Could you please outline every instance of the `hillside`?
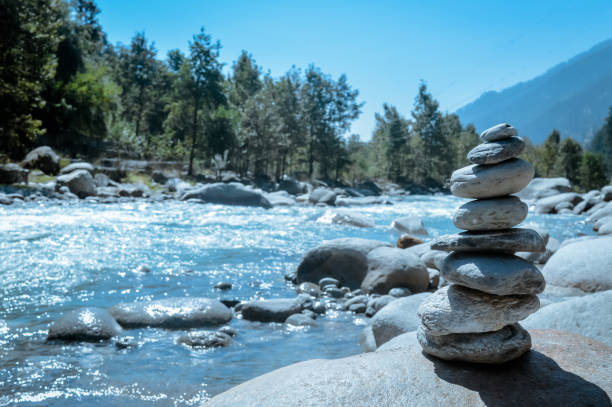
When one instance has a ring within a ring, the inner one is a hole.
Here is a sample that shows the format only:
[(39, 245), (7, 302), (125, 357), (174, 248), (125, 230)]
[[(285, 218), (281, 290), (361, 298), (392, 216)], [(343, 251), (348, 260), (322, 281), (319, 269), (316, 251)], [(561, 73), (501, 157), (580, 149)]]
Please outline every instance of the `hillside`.
[(473, 102), (456, 111), (463, 123), (473, 123), (479, 132), (495, 123), (506, 121), (511, 123), (518, 129), (520, 134), (528, 137), (536, 144), (542, 143), (553, 128), (559, 129), (563, 137), (571, 137), (583, 143), (591, 138), (595, 131), (600, 128), (612, 102), (612, 39), (603, 42), (563, 63), (557, 65), (538, 77), (515, 85), (499, 92), (493, 91), (484, 93)]

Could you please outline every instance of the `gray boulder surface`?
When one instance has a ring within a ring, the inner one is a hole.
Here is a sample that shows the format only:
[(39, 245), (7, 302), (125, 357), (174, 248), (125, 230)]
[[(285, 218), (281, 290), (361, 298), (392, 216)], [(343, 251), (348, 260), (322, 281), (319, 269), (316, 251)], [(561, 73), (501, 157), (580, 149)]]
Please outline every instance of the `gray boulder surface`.
[(609, 186), (604, 186), (601, 190), (601, 194), (603, 201), (612, 201), (612, 185), (607, 185)]
[(307, 252), (303, 258), (297, 270), (297, 279), (298, 283), (307, 281), (317, 283), (324, 277), (332, 277), (339, 281), (342, 286), (348, 287), (352, 290), (359, 288), (368, 271), (368, 265), (367, 254), (375, 248), (384, 246), (391, 247), (388, 243), (377, 241), (358, 238), (341, 238), (324, 242), (323, 244), (318, 247)]
[(480, 139), (484, 142), (489, 142), (507, 139), (511, 137), (517, 136), (517, 132), (515, 128), (511, 125), (507, 123), (501, 123), (494, 126), (483, 131), (480, 135)]
[(82, 170), (76, 170), (70, 173), (58, 176), (56, 180), (56, 190), (59, 190), (63, 185), (69, 188), (70, 192), (82, 199), (96, 194), (96, 189), (93, 177), (89, 171), (80, 169)]
[(59, 319), (52, 324), (49, 330), (47, 339), (52, 341), (56, 339), (70, 341), (94, 341), (107, 340), (120, 334), (122, 330), (119, 325), (107, 310), (93, 307), (86, 307), (67, 312)]
[(60, 174), (68, 174), (74, 171), (79, 170), (85, 170), (93, 174), (95, 169), (93, 165), (89, 163), (85, 162), (75, 162), (77, 163), (72, 163), (61, 169)]
[(267, 208), (271, 208), (272, 205), (263, 193), (246, 187), (239, 183), (234, 182), (230, 183), (216, 183), (205, 185), (199, 188), (195, 188), (187, 191), (179, 199), (183, 201), (195, 198), (207, 203), (244, 206), (251, 206)]
[(544, 214), (553, 213), (562, 208), (560, 205), (565, 204), (565, 208), (571, 208), (583, 200), (582, 196), (576, 193), (572, 192), (569, 192), (542, 198), (536, 201), (536, 205), (535, 212), (540, 214)]
[(197, 348), (211, 348), (226, 347), (230, 345), (233, 341), (232, 337), (226, 333), (219, 331), (192, 331), (178, 338), (178, 343)]
[(417, 216), (404, 216), (396, 219), (392, 222), (391, 227), (396, 229), (401, 232), (410, 234), (423, 235), (429, 235), (425, 227), (421, 218)]
[(318, 222), (335, 224), (359, 227), (366, 228), (370, 228), (375, 226), (374, 222), (368, 218), (362, 215), (357, 214), (346, 210), (338, 210), (334, 211), (328, 211), (317, 220)]
[(560, 302), (547, 305), (525, 319), (522, 323), (525, 328), (532, 329), (555, 329), (574, 333), (586, 336), (612, 346), (612, 301), (612, 290), (601, 292), (573, 298)]
[(586, 292), (606, 291), (612, 289), (612, 237), (606, 236), (577, 241), (563, 246), (551, 256), (542, 271), (548, 284), (563, 287), (574, 287)]
[(187, 298), (167, 298), (145, 302), (121, 303), (112, 307), (109, 311), (119, 324), (125, 328), (154, 327), (168, 329), (184, 329), (197, 328), (224, 324), (232, 319), (232, 311), (218, 300), (206, 298)]
[(453, 223), (457, 228), (467, 230), (494, 230), (511, 228), (519, 224), (526, 218), (528, 211), (528, 206), (518, 198), (514, 196), (501, 197), (503, 198), (475, 200), (468, 202), (458, 208), (453, 217)]
[(532, 179), (534, 175), (534, 169), (532, 165), (521, 159), (513, 158), (494, 165), (472, 165), (454, 171), (450, 180), (450, 189), (452, 194), (460, 197), (481, 199), (499, 197), (516, 193), (522, 190)]
[(318, 203), (334, 206), (337, 195), (335, 191), (328, 188), (322, 187), (318, 187), (311, 192), (308, 197), (309, 202), (316, 204), (320, 204)]
[(610, 406), (610, 397), (605, 393), (612, 393), (612, 353), (610, 347), (579, 335), (555, 331), (532, 331), (533, 349), (520, 358), (501, 367), (445, 361), (423, 355), (414, 332), (402, 335), (375, 352), (333, 360), (318, 359), (302, 362), (276, 370), (248, 381), (214, 397), (203, 405), (210, 407), (241, 406), (314, 407), (349, 406), (422, 407), (439, 406), (488, 407), (533, 406)]
[(252, 321), (269, 322), (277, 322), (281, 323), (286, 321), (289, 316), (300, 313), (304, 307), (303, 301), (299, 298), (279, 298), (264, 300), (246, 302), (242, 304), (240, 309), (243, 319)]
[(18, 165), (13, 163), (9, 163), (7, 164), (0, 164), (0, 184), (11, 185), (11, 184), (26, 183), (28, 182), (28, 177), (29, 171)]
[(521, 137), (511, 137), (506, 139), (484, 143), (475, 147), (468, 153), (467, 158), (472, 164), (495, 164), (520, 155), (523, 151), (525, 147), (525, 143)]
[(511, 229), (475, 232), (463, 232), (458, 234), (441, 236), (432, 242), (431, 248), (435, 250), (450, 251), (491, 251), (514, 252), (544, 252), (546, 247), (545, 242), (539, 234), (531, 229), (515, 228)]
[(531, 314), (537, 311), (539, 307), (538, 297), (534, 295), (517, 295), (499, 296), (478, 291), (457, 285), (450, 285), (439, 289), (424, 301), (420, 306), (417, 313), (422, 323), (422, 327), (428, 335), (445, 335), (455, 333), (471, 333), (495, 331), (524, 319)]
[(31, 169), (37, 169), (48, 175), (54, 175), (58, 174), (60, 167), (59, 162), (59, 158), (52, 148), (47, 146), (40, 146), (29, 152), (21, 163), (24, 168)]
[(317, 326), (318, 324), (316, 321), (307, 315), (301, 313), (293, 314), (286, 318), (285, 324), (293, 326)]
[(557, 178), (535, 178), (522, 190), (516, 194), (520, 198), (529, 201), (533, 201), (538, 199), (571, 191), (571, 184), (567, 178), (559, 177)]
[(383, 247), (379, 247), (368, 252), (367, 259), (368, 271), (360, 286), (362, 292), (367, 293), (387, 294), (390, 289), (397, 287), (404, 287), (415, 293), (426, 291), (429, 283), (429, 274), (425, 265), (416, 255), (399, 248)]
[(416, 331), (420, 324), (420, 320), (417, 315), (418, 308), (424, 300), (428, 298), (431, 294), (427, 292), (404, 297), (393, 301), (376, 313), (371, 322), (371, 328), (374, 338), (376, 347), (380, 346), (395, 337), (406, 332)]

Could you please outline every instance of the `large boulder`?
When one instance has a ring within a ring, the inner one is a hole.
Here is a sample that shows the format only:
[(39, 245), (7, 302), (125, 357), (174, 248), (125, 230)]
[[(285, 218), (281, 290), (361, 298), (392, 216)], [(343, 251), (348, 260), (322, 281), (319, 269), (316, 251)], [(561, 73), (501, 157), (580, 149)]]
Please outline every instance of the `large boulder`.
[(337, 194), (334, 190), (328, 188), (322, 187), (318, 187), (311, 192), (308, 197), (309, 202), (315, 204), (319, 204), (334, 205), (336, 200)]
[(562, 246), (558, 251), (554, 253), (543, 268), (543, 273), (547, 283), (556, 286), (577, 288), (586, 292), (604, 291), (612, 289), (612, 237), (602, 237), (578, 241)]
[(570, 299), (543, 307), (520, 323), (527, 329), (554, 329), (572, 332), (592, 338), (612, 346), (612, 317), (612, 290), (606, 291)]
[(0, 184), (5, 184), (7, 185), (21, 183), (28, 183), (28, 175), (29, 171), (16, 164), (10, 163), (8, 164), (0, 164)]
[(92, 196), (96, 194), (96, 189), (93, 177), (92, 177), (91, 173), (85, 170), (77, 170), (70, 173), (59, 176), (56, 180), (56, 190), (60, 191), (60, 187), (67, 186), (71, 193), (76, 195), (80, 198), (84, 198), (88, 196)]
[(397, 287), (404, 287), (415, 293), (426, 291), (429, 283), (429, 275), (426, 267), (419, 257), (405, 250), (399, 248), (379, 247), (370, 251), (367, 255), (368, 271), (360, 287), (363, 292), (368, 293), (387, 294), (390, 289)]
[(284, 322), (290, 316), (294, 314), (299, 313), (303, 310), (307, 301), (305, 298), (309, 296), (300, 295), (296, 298), (280, 298), (247, 302), (241, 304), (240, 309), (243, 319), (252, 321), (269, 322)]
[(307, 184), (298, 181), (285, 175), (278, 185), (278, 190), (287, 192), (292, 195), (299, 195), (307, 192), (308, 190)]
[(567, 178), (560, 177), (558, 178), (535, 178), (522, 190), (516, 194), (520, 198), (528, 201), (532, 201), (554, 195), (557, 195), (561, 193), (571, 191), (571, 184)]
[(416, 331), (420, 324), (420, 320), (417, 316), (417, 312), (418, 308), (423, 301), (431, 295), (430, 293), (421, 293), (397, 299), (378, 311), (371, 321), (371, 329), (373, 334), (376, 347), (380, 346), (397, 336), (407, 332)]
[(602, 203), (603, 205), (591, 214), (590, 213), (589, 217), (585, 220), (590, 223), (594, 223), (598, 221), (600, 219), (608, 216), (612, 216), (612, 202), (608, 202), (606, 203)]
[(22, 167), (30, 169), (38, 169), (48, 175), (56, 175), (58, 172), (60, 167), (59, 162), (59, 158), (55, 152), (49, 146), (41, 146), (29, 152), (22, 162)]
[(87, 307), (67, 312), (50, 327), (47, 339), (52, 340), (57, 339), (71, 341), (93, 341), (106, 340), (118, 335), (121, 333), (121, 328), (108, 311), (100, 308)]
[(232, 311), (217, 300), (206, 298), (165, 298), (165, 299), (143, 302), (121, 303), (111, 307), (110, 312), (120, 325), (126, 328), (155, 327), (169, 329), (190, 329), (224, 324), (232, 319)]
[(268, 199), (262, 193), (246, 187), (239, 183), (231, 182), (233, 183), (216, 183), (203, 186), (186, 192), (181, 196), (180, 200), (198, 199), (204, 202), (229, 205), (252, 206), (267, 208), (271, 208), (272, 206)]
[(338, 280), (342, 286), (346, 286), (352, 289), (360, 288), (362, 282), (368, 271), (368, 265), (367, 254), (375, 248), (384, 246), (391, 247), (388, 243), (377, 241), (358, 238), (341, 238), (325, 242), (320, 246), (307, 252), (297, 269), (297, 282), (301, 283), (306, 281), (316, 283), (324, 277), (332, 277)]
[(536, 201), (536, 205), (535, 212), (539, 214), (547, 214), (556, 212), (556, 207), (561, 204), (567, 203), (571, 209), (577, 204), (583, 200), (582, 196), (576, 193), (572, 192), (565, 193), (559, 194), (542, 198)]
[(291, 195), (285, 191), (278, 191), (276, 192), (268, 193), (265, 195), (268, 200), (272, 206), (291, 206), (296, 204), (296, 198)]
[(405, 334), (388, 343), (377, 351), (336, 360), (317, 359), (299, 363), (276, 370), (246, 382), (212, 398), (205, 405), (210, 407), (233, 406), (277, 406), (281, 407), (298, 406), (383, 406), (387, 407), (430, 406), (610, 406), (610, 398), (606, 393), (612, 392), (612, 349), (606, 345), (583, 336), (557, 331), (531, 331), (533, 349), (520, 358), (499, 367), (465, 363), (447, 362), (424, 355), (414, 332)]

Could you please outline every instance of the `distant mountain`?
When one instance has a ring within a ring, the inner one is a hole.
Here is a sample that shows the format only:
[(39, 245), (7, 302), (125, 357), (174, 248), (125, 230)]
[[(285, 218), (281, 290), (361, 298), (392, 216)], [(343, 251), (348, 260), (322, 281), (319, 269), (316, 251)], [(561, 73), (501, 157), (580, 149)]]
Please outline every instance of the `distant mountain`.
[(462, 123), (473, 123), (479, 132), (492, 125), (506, 121), (516, 127), (520, 135), (526, 136), (535, 144), (542, 143), (554, 128), (558, 129), (563, 137), (571, 137), (582, 143), (589, 140), (602, 125), (612, 103), (612, 38), (552, 68), (543, 74), (531, 80), (519, 83), (500, 92), (492, 91), (483, 94), (473, 102), (456, 111)]

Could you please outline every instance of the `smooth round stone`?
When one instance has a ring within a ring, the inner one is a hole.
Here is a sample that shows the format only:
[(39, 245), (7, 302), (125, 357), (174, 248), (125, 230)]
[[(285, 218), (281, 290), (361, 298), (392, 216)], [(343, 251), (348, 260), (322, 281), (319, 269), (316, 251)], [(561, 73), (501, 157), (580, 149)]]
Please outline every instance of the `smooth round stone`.
[(528, 332), (518, 324), (508, 325), (497, 331), (481, 333), (465, 333), (437, 336), (429, 335), (419, 328), (417, 332), (417, 338), (426, 353), (445, 360), (493, 364), (503, 363), (518, 358), (531, 348), (531, 338)]
[(489, 142), (481, 144), (472, 149), (467, 155), (467, 159), (474, 164), (495, 164), (520, 155), (523, 151), (525, 147), (525, 143), (521, 137), (511, 137), (507, 139)]
[(483, 253), (455, 252), (447, 256), (440, 271), (441, 276), (447, 281), (491, 294), (501, 295), (524, 294), (538, 294), (544, 291), (546, 283), (540, 270), (531, 263), (517, 256), (499, 253)]
[(470, 231), (452, 235), (442, 236), (433, 241), (430, 248), (434, 250), (451, 251), (485, 251), (518, 252), (544, 252), (546, 248), (544, 240), (538, 233), (530, 229), (514, 228), (495, 231)]
[(459, 229), (470, 230), (495, 230), (511, 228), (519, 224), (526, 218), (528, 211), (528, 205), (515, 196), (507, 196), (509, 197), (477, 200), (471, 201), (461, 206), (455, 213), (453, 220), (454, 225)]
[(93, 307), (86, 307), (67, 312), (50, 327), (47, 339), (51, 340), (56, 339), (71, 341), (96, 341), (109, 339), (120, 334), (122, 330), (119, 325), (107, 310)]
[(482, 141), (487, 142), (501, 140), (509, 138), (515, 136), (517, 136), (517, 132), (515, 128), (509, 124), (505, 123), (500, 123), (490, 128), (485, 130), (481, 133), (480, 137)]
[(455, 284), (441, 288), (432, 294), (420, 305), (417, 314), (421, 319), (423, 329), (429, 335), (447, 335), (453, 333), (470, 333), (495, 331), (524, 319), (531, 314), (537, 311), (539, 307), (539, 298), (534, 295), (519, 295), (499, 296), (474, 290)]
[(467, 198), (474, 198), (479, 199), (499, 197), (516, 193), (526, 187), (533, 178), (534, 174), (534, 169), (531, 164), (521, 159), (513, 158), (497, 164), (485, 165), (471, 165), (457, 170), (451, 175), (450, 184), (451, 193), (456, 196)]

